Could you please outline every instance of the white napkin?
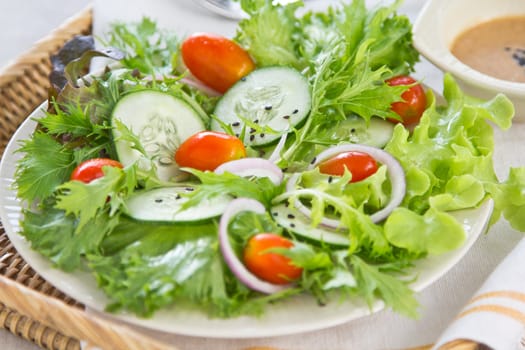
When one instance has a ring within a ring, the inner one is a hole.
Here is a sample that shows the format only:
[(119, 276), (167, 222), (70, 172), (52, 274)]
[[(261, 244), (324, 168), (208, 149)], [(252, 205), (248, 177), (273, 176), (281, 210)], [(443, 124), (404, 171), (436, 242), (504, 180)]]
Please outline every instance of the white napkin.
[(439, 349), (446, 344), (455, 340), (466, 339), (488, 346), (495, 350), (504, 350), (525, 349), (525, 239), (523, 239), (505, 259), (498, 266), (446, 330), (433, 349)]

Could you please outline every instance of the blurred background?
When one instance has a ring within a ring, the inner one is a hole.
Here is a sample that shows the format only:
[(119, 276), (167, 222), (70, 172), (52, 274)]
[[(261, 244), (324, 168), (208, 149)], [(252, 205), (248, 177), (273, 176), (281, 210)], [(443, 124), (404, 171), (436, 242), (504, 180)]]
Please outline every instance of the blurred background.
[(37, 0), (0, 0), (0, 23), (2, 27), (0, 30), (0, 67), (3, 67), (19, 55), (29, 50), (33, 43), (43, 37), (52, 30), (58, 26), (68, 18), (87, 6), (91, 2), (88, 0), (51, 0), (47, 1)]

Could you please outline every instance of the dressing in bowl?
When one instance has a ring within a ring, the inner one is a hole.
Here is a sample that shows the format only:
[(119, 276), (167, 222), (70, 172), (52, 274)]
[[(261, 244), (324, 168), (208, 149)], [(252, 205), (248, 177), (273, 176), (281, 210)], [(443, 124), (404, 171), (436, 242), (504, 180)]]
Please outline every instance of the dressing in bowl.
[[(522, 64), (525, 54), (524, 31), (514, 25), (522, 26), (521, 21), (525, 21), (525, 1), (507, 0), (429, 0), (414, 23), (413, 32), (414, 45), (423, 56), (443, 71), (452, 73), (465, 91), (472, 96), (488, 99), (501, 92), (511, 99), (514, 104), (516, 113), (514, 121), (525, 122), (525, 82), (520, 79), (520, 67), (525, 77), (525, 68)], [(473, 60), (481, 60), (493, 71), (488, 71), (466, 57), (470, 55)], [(492, 47), (500, 47), (499, 56), (491, 56)], [(502, 26), (512, 28), (484, 29), (483, 26), (490, 25)], [(468, 38), (473, 32), (477, 39)], [(519, 40), (509, 41), (515, 36)], [(508, 78), (514, 74), (519, 78)], [(516, 32), (509, 36), (508, 31)], [(478, 30), (486, 32), (475, 34)], [(507, 72), (512, 66), (513, 72)]]

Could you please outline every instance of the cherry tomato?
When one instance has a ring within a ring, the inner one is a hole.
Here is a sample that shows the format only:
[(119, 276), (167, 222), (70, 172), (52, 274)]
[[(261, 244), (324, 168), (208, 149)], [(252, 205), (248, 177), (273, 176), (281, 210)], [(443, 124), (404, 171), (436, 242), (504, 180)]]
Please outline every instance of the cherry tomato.
[(201, 131), (191, 136), (180, 145), (175, 154), (175, 160), (180, 167), (189, 167), (204, 171), (208, 170), (212, 171), (220, 165), (228, 161), (234, 160), (246, 157), (246, 150), (241, 140), (234, 136), (219, 132), (207, 131)]
[(296, 266), (292, 264), (290, 259), (280, 254), (265, 251), (272, 248), (291, 248), (294, 244), (289, 240), (276, 234), (268, 233), (260, 233), (251, 237), (244, 250), (243, 256), (244, 262), (249, 271), (261, 279), (274, 284), (286, 284), (298, 279), (302, 273), (302, 268)]
[(85, 182), (83, 183), (88, 183), (104, 175), (102, 168), (106, 166), (110, 166), (114, 167), (123, 168), (123, 165), (119, 162), (115, 160), (107, 158), (93, 158), (95, 159), (90, 159), (83, 162), (76, 167), (72, 173), (70, 179)]
[(372, 175), (377, 171), (378, 167), (376, 160), (366, 153), (355, 151), (350, 151), (346, 152), (343, 152), (331, 158), (320, 163), (318, 167), (321, 173), (329, 175), (343, 176), (346, 168), (352, 173), (352, 178), (350, 182), (358, 182)]
[(247, 52), (236, 43), (224, 37), (211, 34), (200, 33), (190, 36), (182, 43), (181, 50), (184, 63), (194, 76), (208, 86), (217, 91), (223, 93), (239, 80), (250, 72), (255, 69), (255, 64)]
[(427, 102), (425, 93), (422, 86), (411, 77), (407, 76), (398, 76), (387, 80), (386, 83), (392, 86), (403, 85), (410, 85), (415, 84), (401, 95), (404, 102), (394, 102), (391, 107), (393, 111), (401, 117), (401, 120), (389, 119), (391, 121), (397, 123), (401, 123), (404, 125), (410, 125), (418, 123), (424, 111), (425, 111)]

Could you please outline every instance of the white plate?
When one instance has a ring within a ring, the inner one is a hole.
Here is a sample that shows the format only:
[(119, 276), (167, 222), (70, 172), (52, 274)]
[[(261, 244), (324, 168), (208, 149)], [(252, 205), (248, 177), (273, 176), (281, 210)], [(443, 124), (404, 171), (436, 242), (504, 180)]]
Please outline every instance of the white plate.
[[(383, 302), (376, 302), (371, 309), (361, 300), (350, 300), (342, 302), (333, 302), (321, 307), (311, 297), (296, 297), (268, 308), (262, 318), (241, 317), (233, 319), (210, 319), (204, 314), (195, 310), (161, 310), (149, 319), (141, 319), (129, 314), (111, 315), (124, 321), (155, 330), (185, 335), (214, 338), (251, 338), (287, 335), (302, 332), (317, 330), (337, 325), (377, 312), (383, 308)], [(32, 119), (42, 117), (42, 106), (33, 113), (22, 125), (10, 141), (0, 165), (0, 218), (11, 241), (19, 253), (32, 268), (58, 289), (94, 310), (103, 311), (108, 300), (102, 291), (98, 289), (94, 277), (86, 272), (66, 273), (54, 268), (46, 258), (30, 248), (30, 244), (18, 233), (20, 229), (19, 222), (21, 215), (21, 204), (12, 188), (13, 178), (17, 161), (22, 155), (14, 153), (20, 144), (20, 140), (27, 139), (34, 129), (36, 124)], [(419, 277), (411, 286), (417, 292), (423, 290), (451, 269), (467, 252), (480, 234), (485, 230), (493, 208), (493, 201), (487, 200), (478, 209), (458, 211), (452, 215), (463, 225), (468, 235), (467, 239), (461, 248), (443, 255), (432, 257), (419, 261), (414, 271)]]

